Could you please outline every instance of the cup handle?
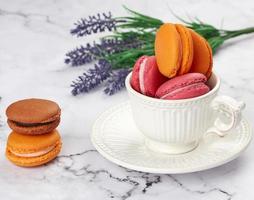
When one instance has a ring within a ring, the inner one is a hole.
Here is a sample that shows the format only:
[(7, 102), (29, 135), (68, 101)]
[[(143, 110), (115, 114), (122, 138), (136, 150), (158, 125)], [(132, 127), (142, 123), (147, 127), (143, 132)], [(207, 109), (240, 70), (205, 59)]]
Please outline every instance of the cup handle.
[(234, 99), (228, 96), (218, 96), (212, 101), (211, 105), (212, 109), (219, 112), (219, 113), (224, 114), (228, 117), (230, 118), (230, 122), (227, 124), (221, 121), (222, 120), (218, 117), (216, 118), (212, 127), (207, 130), (206, 133), (215, 133), (222, 137), (226, 135), (229, 131), (236, 127), (237, 127), (241, 120), (242, 116), (242, 115), (241, 111), (245, 108), (245, 103), (241, 101), (237, 101)]

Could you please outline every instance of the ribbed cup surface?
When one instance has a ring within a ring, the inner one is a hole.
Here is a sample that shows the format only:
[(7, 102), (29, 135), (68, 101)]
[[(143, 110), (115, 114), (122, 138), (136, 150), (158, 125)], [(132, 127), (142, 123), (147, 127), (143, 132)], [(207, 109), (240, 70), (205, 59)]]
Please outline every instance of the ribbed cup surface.
[(190, 99), (182, 100), (163, 100), (152, 98), (146, 97), (134, 91), (127, 82), (129, 77), (127, 77), (126, 84), (130, 99), (132, 110), (134, 120), (139, 130), (147, 137), (151, 139), (159, 142), (168, 143), (173, 143), (184, 144), (199, 140), (203, 135), (207, 129), (211, 124), (213, 112), (210, 106), (211, 102), (217, 94), (218, 88), (214, 91), (202, 96), (202, 97)]

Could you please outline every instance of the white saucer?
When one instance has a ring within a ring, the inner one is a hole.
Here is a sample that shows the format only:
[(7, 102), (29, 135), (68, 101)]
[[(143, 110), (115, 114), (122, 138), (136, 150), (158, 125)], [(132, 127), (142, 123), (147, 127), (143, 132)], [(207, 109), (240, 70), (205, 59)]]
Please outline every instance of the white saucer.
[(99, 153), (107, 159), (121, 166), (138, 171), (154, 173), (168, 173), (173, 174), (194, 172), (209, 169), (226, 163), (238, 157), (246, 148), (250, 142), (252, 137), (252, 132), (250, 126), (245, 119), (242, 120), (239, 126), (233, 131), (224, 137), (220, 137), (215, 134), (210, 134), (204, 137), (196, 149), (185, 154), (175, 155), (162, 154), (153, 152), (145, 147), (143, 135), (140, 132), (135, 125), (132, 116), (130, 104), (129, 102), (125, 102), (109, 109), (102, 114), (95, 122), (91, 136), (92, 143)]

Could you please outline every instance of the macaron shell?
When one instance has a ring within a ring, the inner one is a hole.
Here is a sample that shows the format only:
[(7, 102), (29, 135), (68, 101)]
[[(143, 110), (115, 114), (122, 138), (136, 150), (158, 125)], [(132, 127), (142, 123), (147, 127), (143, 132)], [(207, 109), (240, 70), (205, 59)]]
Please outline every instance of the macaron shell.
[(147, 58), (146, 63), (144, 75), (144, 81), (145, 95), (149, 96), (154, 97), (157, 90), (159, 86), (163, 83), (168, 80), (167, 77), (163, 76), (160, 72), (157, 65), (155, 56), (151, 56)]
[(196, 84), (189, 85), (185, 87), (183, 87), (173, 91), (167, 95), (163, 97), (162, 98), (162, 99), (173, 100), (185, 99), (197, 97), (206, 94), (210, 90), (208, 86), (203, 83), (194, 83)]
[(181, 39), (179, 34), (174, 24), (166, 23), (165, 22), (158, 30), (156, 34), (155, 43), (155, 54), (159, 70), (163, 75), (169, 78), (174, 77), (177, 73), (178, 69), (180, 68), (182, 56), (182, 48)]
[(178, 76), (167, 81), (159, 87), (157, 91), (155, 96), (159, 98), (160, 98), (165, 95), (172, 92), (173, 91), (180, 88), (197, 83), (205, 83), (207, 80), (206, 76), (202, 74), (198, 73), (188, 73), (180, 76)]
[(49, 100), (31, 98), (33, 99), (26, 99), (18, 101), (13, 103), (7, 108), (6, 113), (8, 119), (13, 121), (25, 123), (39, 123), (53, 121), (55, 120), (55, 117), (59, 116), (61, 111), (58, 105), (54, 102)]
[(46, 154), (42, 155), (43, 156), (31, 157), (20, 157), (15, 155), (11, 153), (7, 147), (6, 152), (6, 157), (13, 163), (18, 166), (25, 167), (33, 167), (42, 165), (49, 162), (50, 161), (56, 158), (60, 151), (61, 151), (61, 147), (62, 145), (60, 139), (56, 144), (55, 148)]
[(7, 148), (14, 152), (21, 153), (32, 153), (47, 149), (48, 148), (56, 145), (61, 139), (61, 138), (57, 130), (55, 130), (51, 132), (46, 134), (40, 135), (25, 135), (14, 132), (14, 131), (10, 133), (9, 137), (8, 135)]
[(8, 120), (7, 121), (8, 124), (11, 129), (16, 132), (20, 134), (36, 135), (48, 133), (52, 131), (59, 125), (60, 121), (60, 116), (59, 118), (54, 121), (53, 121), (48, 124), (43, 125), (29, 126), (30, 127), (24, 126), (20, 126), (15, 123), (15, 122)]
[(212, 60), (213, 56), (212, 51), (210, 44), (206, 41), (207, 46), (209, 50), (209, 53), (211, 58), (211, 62), (212, 62), (206, 74), (207, 79), (209, 79), (212, 73), (213, 63), (213, 58)]
[(140, 66), (144, 59), (145, 59), (149, 56), (141, 56), (136, 62), (133, 68), (131, 80), (131, 82), (130, 82), (133, 89), (139, 92), (141, 92), (140, 86), (139, 75)]
[(188, 28), (180, 24), (175, 24), (176, 28), (180, 36), (182, 44), (182, 57), (180, 69), (178, 71), (178, 75), (182, 75), (183, 74), (188, 73), (191, 67), (193, 59), (193, 42), (191, 34)]
[(189, 29), (192, 36), (193, 42), (194, 53), (192, 65), (190, 71), (191, 72), (196, 72), (201, 73), (205, 75), (208, 73), (209, 69), (212, 65), (212, 58), (210, 50), (208, 47), (206, 40), (204, 38), (194, 31), (190, 29)]

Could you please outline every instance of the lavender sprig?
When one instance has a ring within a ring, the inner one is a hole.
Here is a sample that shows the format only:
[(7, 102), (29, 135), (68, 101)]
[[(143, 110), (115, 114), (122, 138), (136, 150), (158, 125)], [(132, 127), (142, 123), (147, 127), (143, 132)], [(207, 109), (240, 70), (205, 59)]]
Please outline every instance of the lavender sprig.
[[(156, 31), (164, 22), (160, 20), (131, 10), (125, 7), (130, 12), (131, 16), (112, 18), (111, 13), (105, 14), (99, 14), (82, 19), (75, 23), (75, 27), (71, 31), (72, 34), (78, 37), (84, 36), (105, 31), (115, 31), (110, 35), (105, 37), (98, 43), (89, 44), (81, 46), (66, 54), (65, 62), (73, 66), (77, 66), (91, 62), (95, 60), (100, 60), (93, 69), (90, 69), (70, 85), (73, 87), (72, 94), (76, 95), (80, 93), (89, 91), (107, 79), (105, 93), (111, 95), (115, 93), (124, 87), (124, 79), (136, 61), (136, 59), (142, 55), (154, 55), (154, 43)], [(254, 33), (254, 27), (231, 31), (227, 30), (219, 29), (209, 24), (204, 23), (197, 19), (193, 21), (186, 21), (176, 16), (179, 19), (189, 28), (197, 32), (205, 38), (209, 43), (214, 53), (226, 41), (231, 38), (237, 37), (245, 34)]]
[(78, 66), (89, 63), (95, 60), (110, 54), (118, 53), (129, 49), (140, 48), (143, 44), (143, 42), (138, 40), (134, 38), (127, 38), (123, 40), (122, 39), (114, 38), (103, 38), (100, 43), (98, 43), (94, 42), (92, 46), (90, 43), (85, 44), (87, 45), (85, 46), (81, 45), (81, 46), (67, 53), (66, 56), (65, 62), (66, 64), (70, 64), (72, 66)]
[(92, 62), (95, 58), (93, 50), (95, 45), (93, 46), (88, 43), (87, 42), (86, 46), (81, 45), (81, 46), (71, 51), (66, 54), (65, 63), (75, 67), (76, 66), (80, 66), (84, 64), (86, 64)]
[(126, 76), (130, 73), (131, 69), (121, 69), (113, 72), (112, 73), (106, 84), (106, 86), (104, 90), (104, 93), (108, 95), (112, 95), (119, 91), (123, 88), (124, 88), (125, 84), (125, 80)]
[(83, 73), (83, 75), (78, 77), (78, 79), (71, 84), (71, 87), (73, 87), (72, 91), (71, 91), (74, 96), (75, 96), (81, 93), (86, 93), (100, 84), (110, 76), (111, 72), (111, 65), (108, 61), (104, 59), (100, 59), (97, 64), (95, 64), (94, 68), (88, 70), (88, 72)]
[(112, 17), (111, 12), (107, 13), (109, 14), (104, 13), (90, 16), (87, 18), (82, 18), (74, 24), (75, 26), (76, 27), (70, 30), (72, 31), (70, 31), (72, 35), (76, 35), (78, 37), (90, 35), (90, 34), (99, 32), (103, 32), (106, 30), (111, 31), (116, 30), (116, 26), (117, 20), (113, 18)]

